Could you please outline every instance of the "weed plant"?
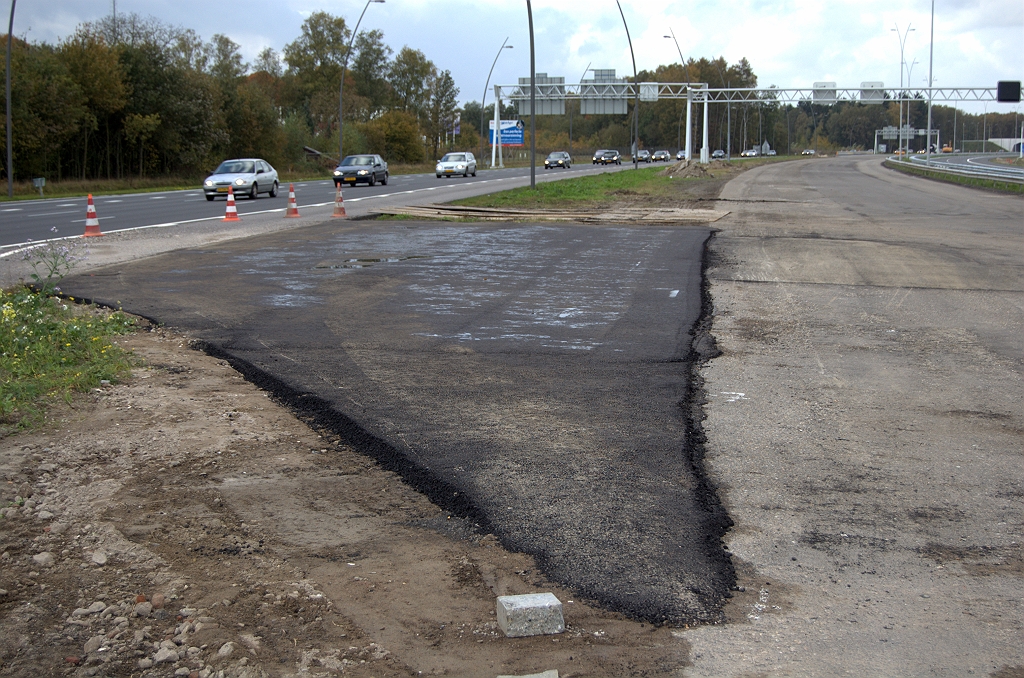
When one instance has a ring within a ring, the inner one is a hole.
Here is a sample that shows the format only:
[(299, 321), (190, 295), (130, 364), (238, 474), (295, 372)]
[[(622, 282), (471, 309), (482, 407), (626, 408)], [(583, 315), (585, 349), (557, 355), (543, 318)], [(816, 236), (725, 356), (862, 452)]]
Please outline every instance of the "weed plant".
[(113, 341), (111, 337), (130, 333), (134, 327), (134, 319), (120, 311), (108, 312), (92, 307), (77, 306), (73, 301), (46, 295), (27, 286), (0, 292), (0, 437), (16, 429), (28, 428), (40, 422), (47, 405), (56, 400), (70, 402), (75, 392), (84, 392), (99, 386), (102, 381), (116, 382), (128, 374), (132, 365), (132, 355)]

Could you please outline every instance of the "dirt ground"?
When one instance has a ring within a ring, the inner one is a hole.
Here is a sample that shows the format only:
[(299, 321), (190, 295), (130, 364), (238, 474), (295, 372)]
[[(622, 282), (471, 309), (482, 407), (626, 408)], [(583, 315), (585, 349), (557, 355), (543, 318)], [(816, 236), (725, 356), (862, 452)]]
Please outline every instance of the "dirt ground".
[[(688, 646), (679, 629), (655, 628), (594, 608), (545, 581), (529, 558), (502, 550), (493, 536), (473, 534), (372, 461), (315, 432), (221, 361), (190, 347), (188, 337), (153, 326), (121, 340), (142, 362), (127, 383), (106, 386), (53, 413), (44, 429), (0, 439), (0, 654), (0, 676), (314, 676), (527, 675), (555, 669), (562, 676), (652, 676), (672, 674), (689, 662)], [(564, 603), (565, 634), (507, 639), (496, 625), (496, 595), (551, 591)]]

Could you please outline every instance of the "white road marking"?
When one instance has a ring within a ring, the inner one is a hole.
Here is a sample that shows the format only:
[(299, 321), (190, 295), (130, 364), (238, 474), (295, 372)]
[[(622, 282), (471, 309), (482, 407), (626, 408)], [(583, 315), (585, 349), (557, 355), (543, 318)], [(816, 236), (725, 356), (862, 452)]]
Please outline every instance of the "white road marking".
[(124, 201), (119, 199), (115, 199), (113, 200), (105, 200), (102, 202), (107, 203), (120, 203)]
[(22, 208), (8, 208), (6, 209), (0, 210), (0, 211), (7, 212), (11, 212), (22, 211)]
[(671, 297), (669, 298), (674, 298), (678, 296), (679, 292), (679, 290), (672, 290), (669, 295)]

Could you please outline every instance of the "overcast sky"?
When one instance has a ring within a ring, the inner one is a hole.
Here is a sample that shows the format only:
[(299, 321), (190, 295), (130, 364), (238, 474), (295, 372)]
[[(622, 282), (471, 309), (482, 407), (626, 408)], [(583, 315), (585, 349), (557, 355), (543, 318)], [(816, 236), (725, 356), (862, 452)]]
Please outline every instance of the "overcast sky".
[[(930, 0), (825, 0), (737, 1), (621, 0), (640, 71), (679, 60), (675, 44), (663, 36), (674, 30), (684, 57), (725, 57), (731, 64), (746, 56), (763, 86), (808, 87), (815, 81), (836, 81), (840, 87), (858, 87), (862, 81), (881, 81), (891, 87), (900, 83), (900, 44), (893, 28), (912, 26), (904, 51), (912, 85), (925, 86), (928, 77)], [(490, 83), (511, 84), (529, 73), (529, 38), (526, 7), (524, 0), (387, 0), (369, 7), (360, 29), (382, 29), (387, 44), (397, 51), (405, 45), (421, 50), (441, 69), (449, 69), (461, 91), (460, 101), (480, 100), (492, 61), (506, 37), (515, 48), (502, 52)], [(1021, 0), (936, 0), (934, 70), (935, 86), (994, 86), (998, 80), (1024, 80), (1024, 4)], [(244, 2), (210, 2), (206, 0), (117, 0), (118, 13), (132, 12), (196, 30), (205, 40), (220, 32), (240, 44), (243, 56), (250, 61), (267, 45), (279, 51), (299, 35), (302, 22), (314, 10), (344, 16), (352, 27), (366, 3), (362, 0), (248, 0)], [(619, 75), (632, 74), (630, 51), (615, 0), (533, 0), (537, 70), (578, 82), (586, 68), (615, 68)], [(16, 6), (14, 34), (32, 41), (55, 43), (70, 35), (78, 24), (110, 14), (112, 0), (21, 0)], [(989, 103), (989, 111), (1024, 111), (1019, 105)], [(977, 104), (966, 108), (980, 113), (985, 107)]]

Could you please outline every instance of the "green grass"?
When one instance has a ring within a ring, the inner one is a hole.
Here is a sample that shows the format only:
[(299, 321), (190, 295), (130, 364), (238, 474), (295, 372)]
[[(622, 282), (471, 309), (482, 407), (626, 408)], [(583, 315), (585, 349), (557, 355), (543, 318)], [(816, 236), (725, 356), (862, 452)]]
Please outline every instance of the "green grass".
[(907, 161), (898, 161), (886, 160), (884, 165), (890, 168), (904, 173), (949, 183), (1010, 193), (1024, 194), (1024, 183), (966, 176), (918, 167), (909, 165)]
[(28, 287), (20, 287), (0, 292), (0, 437), (15, 430), (30, 428), (41, 422), (48, 406), (57, 401), (70, 402), (74, 393), (98, 387), (103, 379), (114, 383), (129, 374), (133, 362), (131, 354), (116, 344), (111, 337), (131, 333), (135, 321), (121, 311), (107, 312), (91, 307), (76, 306), (73, 301), (44, 295)]
[(657, 174), (665, 168), (661, 166), (593, 175), (537, 184), (536, 189), (525, 187), (488, 195), (474, 197), (456, 201), (452, 204), (477, 207), (514, 208), (547, 208), (610, 204), (629, 196), (643, 196), (658, 197), (671, 195), (679, 181), (696, 181), (692, 179), (672, 179)]

